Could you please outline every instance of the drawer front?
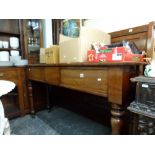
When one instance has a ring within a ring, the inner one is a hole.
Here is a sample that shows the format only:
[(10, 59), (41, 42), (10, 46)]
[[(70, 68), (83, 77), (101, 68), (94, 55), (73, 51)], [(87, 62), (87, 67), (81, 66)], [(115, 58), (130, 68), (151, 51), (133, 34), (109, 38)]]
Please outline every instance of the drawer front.
[(9, 80), (15, 82), (18, 80), (17, 74), (17, 70), (13, 70), (7, 69), (6, 70), (2, 69), (2, 71), (0, 68), (0, 80)]
[(58, 85), (60, 80), (60, 74), (59, 67), (45, 67), (45, 79), (46, 83), (51, 84)]
[(102, 68), (90, 69), (86, 69), (88, 68), (83, 69), (71, 68), (65, 68), (61, 69), (61, 85), (67, 87), (74, 89), (80, 90), (83, 91), (97, 95), (104, 96), (106, 97), (107, 95), (107, 70), (106, 68), (100, 69)]
[(44, 81), (45, 81), (44, 68), (45, 67), (30, 67), (28, 70), (28, 78), (31, 80)]

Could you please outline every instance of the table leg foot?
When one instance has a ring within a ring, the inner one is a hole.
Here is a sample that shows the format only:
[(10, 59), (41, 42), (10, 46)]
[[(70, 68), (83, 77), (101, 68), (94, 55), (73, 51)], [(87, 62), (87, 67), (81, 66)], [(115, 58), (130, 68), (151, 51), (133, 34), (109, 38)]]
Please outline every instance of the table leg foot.
[(122, 116), (124, 116), (125, 112), (124, 108), (121, 106), (116, 104), (112, 104), (111, 111), (111, 120), (112, 134), (115, 135), (120, 135), (122, 132), (123, 125), (123, 121)]

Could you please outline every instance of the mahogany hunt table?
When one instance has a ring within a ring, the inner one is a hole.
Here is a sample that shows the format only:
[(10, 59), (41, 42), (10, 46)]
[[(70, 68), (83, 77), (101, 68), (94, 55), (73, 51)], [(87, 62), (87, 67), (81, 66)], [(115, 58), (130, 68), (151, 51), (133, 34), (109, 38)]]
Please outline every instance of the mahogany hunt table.
[[(109, 104), (111, 104), (111, 122), (112, 134), (121, 134), (122, 132), (124, 122), (123, 119), (126, 109), (130, 102), (134, 100), (134, 96), (133, 91), (134, 88), (130, 80), (130, 78), (134, 77), (143, 73), (143, 65), (146, 63), (130, 62), (102, 62), (100, 63), (74, 63), (66, 64), (68, 63), (60, 64), (32, 64), (28, 66), (28, 78), (29, 82), (35, 81), (45, 83), (49, 85), (54, 85), (84, 92), (100, 96), (107, 98)], [(31, 113), (35, 114), (35, 110), (33, 100), (31, 100)]]

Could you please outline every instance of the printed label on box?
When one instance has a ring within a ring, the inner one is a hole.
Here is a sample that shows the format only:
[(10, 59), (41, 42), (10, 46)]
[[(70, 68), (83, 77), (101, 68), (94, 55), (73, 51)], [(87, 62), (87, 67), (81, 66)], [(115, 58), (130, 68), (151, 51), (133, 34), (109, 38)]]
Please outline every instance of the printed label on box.
[(112, 60), (122, 60), (122, 54), (118, 53), (120, 54), (117, 53), (113, 53), (115, 54), (112, 54)]
[(148, 84), (142, 84), (143, 89), (144, 88), (148, 88)]

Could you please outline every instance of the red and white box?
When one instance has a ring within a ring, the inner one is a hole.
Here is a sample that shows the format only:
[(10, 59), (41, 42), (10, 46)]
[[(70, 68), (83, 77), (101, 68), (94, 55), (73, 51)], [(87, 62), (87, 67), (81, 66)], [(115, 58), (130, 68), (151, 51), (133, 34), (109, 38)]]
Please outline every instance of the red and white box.
[(115, 47), (110, 49), (106, 48), (108, 49), (99, 50), (100, 52), (98, 53), (97, 54), (95, 50), (89, 50), (87, 53), (87, 61), (90, 62), (141, 62), (145, 61), (143, 59), (143, 55), (141, 54), (134, 54), (131, 50), (130, 48), (126, 47)]

